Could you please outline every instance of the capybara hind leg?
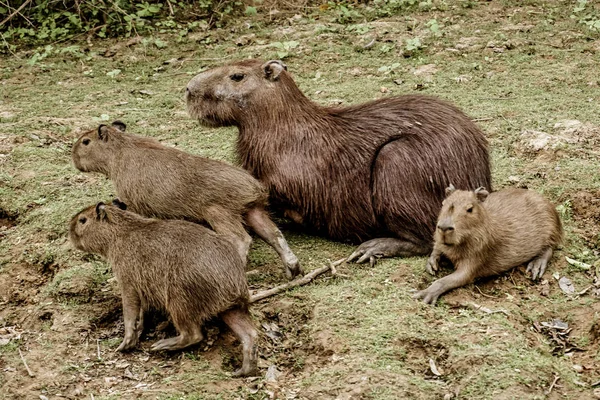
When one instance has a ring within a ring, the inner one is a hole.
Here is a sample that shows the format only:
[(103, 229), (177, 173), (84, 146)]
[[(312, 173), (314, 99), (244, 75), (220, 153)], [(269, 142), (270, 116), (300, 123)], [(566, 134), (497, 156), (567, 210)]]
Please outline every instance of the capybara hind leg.
[(553, 252), (552, 248), (548, 248), (543, 251), (536, 257), (529, 262), (526, 272), (528, 273), (531, 272), (532, 276), (531, 275), (532, 280), (536, 280), (542, 277), (547, 267), (547, 265), (552, 256)]
[(164, 339), (160, 340), (153, 344), (150, 350), (153, 351), (160, 351), (164, 350), (169, 351), (179, 350), (197, 343), (203, 339), (203, 335), (199, 326), (194, 328), (190, 327), (185, 329), (179, 330), (180, 335), (172, 338)]
[(236, 335), (243, 345), (243, 357), (242, 366), (240, 369), (233, 373), (233, 376), (247, 376), (255, 374), (257, 371), (257, 355), (258, 351), (256, 341), (258, 335), (247, 311), (244, 311), (240, 309), (233, 309), (222, 314), (222, 319)]
[(138, 294), (133, 290), (126, 290), (124, 289), (122, 294), (123, 312), (125, 333), (123, 341), (117, 349), (117, 351), (127, 351), (137, 346), (141, 332), (140, 329), (143, 329), (143, 319), (138, 321), (139, 316), (142, 311), (141, 303)]
[(363, 263), (369, 260), (372, 267), (375, 263), (377, 258), (386, 257), (405, 257), (427, 255), (431, 250), (431, 245), (420, 245), (405, 240), (394, 238), (376, 238), (363, 243), (352, 253), (348, 259), (349, 262), (357, 259), (356, 263)]
[(205, 219), (215, 232), (233, 243), (244, 262), (246, 261), (252, 240), (251, 236), (246, 231), (242, 222), (241, 217), (235, 216), (230, 212), (219, 207), (210, 207), (205, 212)]
[(421, 299), (426, 303), (434, 305), (439, 297), (441, 295), (451, 290), (465, 285), (473, 281), (472, 274), (466, 269), (462, 270), (458, 270), (447, 276), (436, 281), (427, 288), (416, 293), (413, 297), (416, 298)]
[(273, 222), (265, 210), (261, 208), (254, 208), (247, 213), (246, 218), (246, 223), (266, 242), (278, 253), (283, 262), (286, 275), (289, 280), (302, 273), (298, 259), (289, 246), (282, 233)]

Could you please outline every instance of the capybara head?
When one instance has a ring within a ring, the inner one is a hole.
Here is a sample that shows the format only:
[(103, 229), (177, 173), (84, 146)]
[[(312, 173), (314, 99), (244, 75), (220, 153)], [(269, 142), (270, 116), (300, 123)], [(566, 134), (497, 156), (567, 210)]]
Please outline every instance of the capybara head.
[(95, 130), (88, 131), (81, 135), (73, 147), (72, 152), (73, 163), (78, 170), (85, 172), (97, 172), (108, 173), (108, 167), (115, 154), (115, 149), (120, 143), (119, 139), (125, 131), (126, 125), (120, 121), (115, 121), (109, 126), (105, 125), (101, 125)]
[(455, 245), (459, 245), (465, 241), (471, 234), (473, 229), (478, 229), (485, 220), (486, 212), (482, 204), (486, 199), (489, 193), (482, 187), (472, 191), (456, 190), (451, 184), (446, 190), (447, 197), (442, 204), (442, 209), (438, 218), (435, 236), (436, 240), (450, 246)]
[(74, 246), (78, 249), (87, 252), (105, 255), (108, 247), (115, 234), (115, 227), (124, 219), (126, 219), (125, 210), (127, 205), (116, 198), (111, 206), (100, 202), (93, 206), (88, 207), (76, 214), (71, 220), (69, 228), (69, 237)]
[(267, 113), (269, 109), (285, 106), (285, 104), (277, 104), (285, 101), (285, 92), (293, 91), (301, 94), (292, 79), (287, 72), (287, 66), (280, 61), (274, 60), (264, 62), (257, 60), (246, 60), (205, 71), (196, 76), (188, 83), (185, 95), (190, 116), (197, 119), (204, 125), (213, 127), (237, 125), (247, 116), (252, 116), (252, 109), (260, 109)]

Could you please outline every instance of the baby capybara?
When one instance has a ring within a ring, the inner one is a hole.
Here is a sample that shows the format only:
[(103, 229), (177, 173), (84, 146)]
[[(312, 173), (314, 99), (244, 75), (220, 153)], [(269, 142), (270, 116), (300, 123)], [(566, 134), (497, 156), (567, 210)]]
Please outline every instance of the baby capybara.
[(128, 204), (130, 210), (145, 216), (169, 219), (184, 219), (201, 223), (206, 222), (214, 231), (235, 243), (244, 261), (252, 240), (244, 228), (244, 223), (254, 230), (257, 234), (277, 251), (283, 261), (285, 272), (289, 279), (301, 273), (297, 258), (291, 250), (281, 232), (272, 221), (266, 211), (267, 193), (262, 184), (242, 169), (223, 162), (193, 155), (174, 148), (165, 146), (153, 139), (125, 133), (125, 124), (116, 120), (111, 126), (102, 125), (96, 130), (85, 132), (77, 141), (72, 150), (73, 163), (79, 171), (103, 173), (111, 179), (121, 200)]
[(430, 252), (436, 219), (444, 196), (444, 189), (452, 182), (460, 188), (472, 190), (480, 186), (491, 187), (487, 141), (480, 129), (462, 112), (451, 104), (431, 96), (415, 95), (388, 97), (348, 107), (323, 107), (309, 100), (299, 89), (281, 61), (244, 60), (205, 71), (193, 78), (187, 85), (186, 96), (189, 115), (208, 126), (238, 126), (237, 153), (243, 167), (269, 188), (271, 204), (293, 220), (335, 239), (365, 241), (349, 258), (373, 263), (378, 256), (396, 256), (424, 255)]
[(473, 192), (456, 190), (451, 186), (446, 190), (449, 195), (445, 200), (438, 220), (433, 251), (426, 264), (427, 271), (433, 275), (439, 270), (438, 264), (441, 256), (445, 256), (454, 266), (455, 272), (436, 281), (426, 289), (419, 292), (414, 296), (430, 304), (435, 304), (439, 296), (450, 290), (468, 284), (481, 277), (497, 275), (524, 263), (528, 262), (527, 272), (531, 272), (533, 280), (540, 278), (544, 273), (555, 248), (562, 240), (562, 228), (559, 216), (554, 206), (542, 196), (530, 190), (510, 188), (489, 194), (484, 188), (479, 188)]
[(150, 308), (166, 310), (180, 336), (157, 341), (150, 350), (178, 350), (197, 343), (203, 339), (202, 324), (211, 317), (220, 316), (238, 337), (243, 345), (243, 365), (234, 375), (241, 376), (255, 373), (257, 369), (256, 332), (248, 312), (248, 288), (245, 273), (245, 264), (232, 244), (204, 226), (181, 220), (163, 220), (146, 218), (125, 210), (125, 205), (117, 200), (111, 206), (102, 203), (86, 208), (71, 219), (69, 233), (71, 241), (80, 250), (101, 255), (111, 264), (122, 294), (125, 337), (118, 350), (125, 351), (136, 347), (143, 329), (144, 312)]

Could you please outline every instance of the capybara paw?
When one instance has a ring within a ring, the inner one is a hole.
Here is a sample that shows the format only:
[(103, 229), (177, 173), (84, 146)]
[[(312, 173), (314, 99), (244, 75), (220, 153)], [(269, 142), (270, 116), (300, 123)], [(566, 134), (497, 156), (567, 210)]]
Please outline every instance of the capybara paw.
[(237, 370), (230, 375), (233, 377), (242, 377), (253, 376), (257, 374), (258, 370), (256, 366), (253, 366), (249, 367), (243, 367)]
[(137, 338), (133, 337), (135, 338), (125, 338), (117, 349), (117, 351), (122, 352), (130, 351), (136, 347), (138, 343)]
[(439, 267), (438, 260), (435, 258), (429, 258), (426, 264), (426, 269), (428, 273), (432, 275), (436, 275), (436, 273), (439, 269)]
[(363, 243), (348, 257), (347, 261), (350, 262), (356, 260), (356, 263), (364, 263), (368, 260), (371, 267), (372, 267), (377, 263), (377, 259), (385, 255), (381, 246), (381, 242), (378, 241), (378, 239), (373, 239)]
[(413, 298), (422, 300), (423, 302), (428, 304), (435, 305), (439, 296), (440, 295), (436, 293), (427, 289), (418, 292), (413, 295)]
[(545, 271), (547, 266), (547, 261), (544, 259), (539, 258), (533, 260), (529, 263), (527, 268), (526, 273), (531, 273), (531, 279), (535, 281), (536, 280), (540, 278), (541, 278)]
[(175, 350), (180, 348), (180, 346), (178, 346), (179, 341), (177, 337), (173, 338), (163, 339), (158, 341), (151, 346), (150, 351), (162, 351)]
[(286, 277), (290, 280), (298, 276), (303, 275), (303, 271), (301, 267), (298, 259), (294, 256), (294, 258), (289, 260), (284, 263), (285, 269)]

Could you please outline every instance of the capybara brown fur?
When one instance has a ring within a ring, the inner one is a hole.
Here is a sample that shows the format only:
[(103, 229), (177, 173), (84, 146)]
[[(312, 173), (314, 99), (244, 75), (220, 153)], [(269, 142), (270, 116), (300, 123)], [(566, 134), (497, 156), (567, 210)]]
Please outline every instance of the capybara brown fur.
[(118, 282), (122, 295), (125, 336), (118, 350), (125, 351), (136, 347), (143, 329), (144, 312), (150, 308), (167, 311), (180, 336), (160, 340), (153, 345), (151, 350), (178, 350), (202, 341), (202, 324), (209, 318), (220, 316), (239, 338), (243, 345), (243, 367), (236, 372), (237, 376), (253, 374), (257, 369), (257, 334), (248, 312), (248, 288), (245, 273), (245, 265), (232, 243), (222, 238), (211, 230), (201, 225), (181, 220), (164, 220), (147, 218), (126, 210), (123, 202), (115, 201), (112, 206), (102, 203), (86, 208), (72, 218), (69, 231), (70, 239), (77, 249), (103, 256), (111, 265)]
[(237, 153), (243, 167), (268, 187), (272, 205), (296, 222), (301, 222), (313, 230), (339, 240), (365, 241), (350, 258), (362, 262), (382, 256), (428, 255), (431, 248), (436, 219), (444, 196), (444, 190), (452, 181), (459, 188), (472, 190), (480, 186), (491, 187), (487, 141), (480, 129), (458, 108), (437, 98), (420, 95), (389, 97), (347, 107), (323, 107), (309, 100), (299, 89), (281, 61), (244, 60), (202, 72), (187, 83), (186, 96), (189, 115), (207, 126), (238, 126)]
[(414, 296), (430, 304), (435, 304), (439, 296), (452, 289), (457, 288), (472, 282), (478, 278), (497, 275), (528, 261), (527, 272), (531, 272), (533, 281), (540, 278), (544, 273), (555, 248), (562, 241), (562, 225), (558, 214), (553, 204), (539, 194), (531, 190), (511, 188), (489, 194), (483, 187), (473, 191), (456, 190), (451, 186), (446, 190), (449, 195), (444, 201), (437, 223), (434, 247), (426, 265), (427, 271), (433, 275), (438, 271), (440, 258), (443, 254), (453, 265), (456, 270), (451, 274), (434, 282), (426, 289), (419, 292)]
[(99, 172), (109, 177), (114, 184), (118, 197), (126, 203), (132, 211), (148, 217), (171, 219), (184, 219), (200, 223), (206, 223), (216, 232), (234, 242), (244, 261), (251, 243), (251, 238), (245, 230), (245, 223), (277, 251), (283, 262), (286, 275), (290, 278), (301, 273), (298, 259), (291, 250), (282, 234), (265, 210), (268, 195), (263, 185), (244, 170), (223, 162), (193, 155), (171, 147), (166, 146), (151, 138), (125, 133), (125, 123), (116, 120), (111, 126), (102, 125), (97, 129), (83, 133), (72, 148), (72, 159), (77, 169), (86, 172)]

